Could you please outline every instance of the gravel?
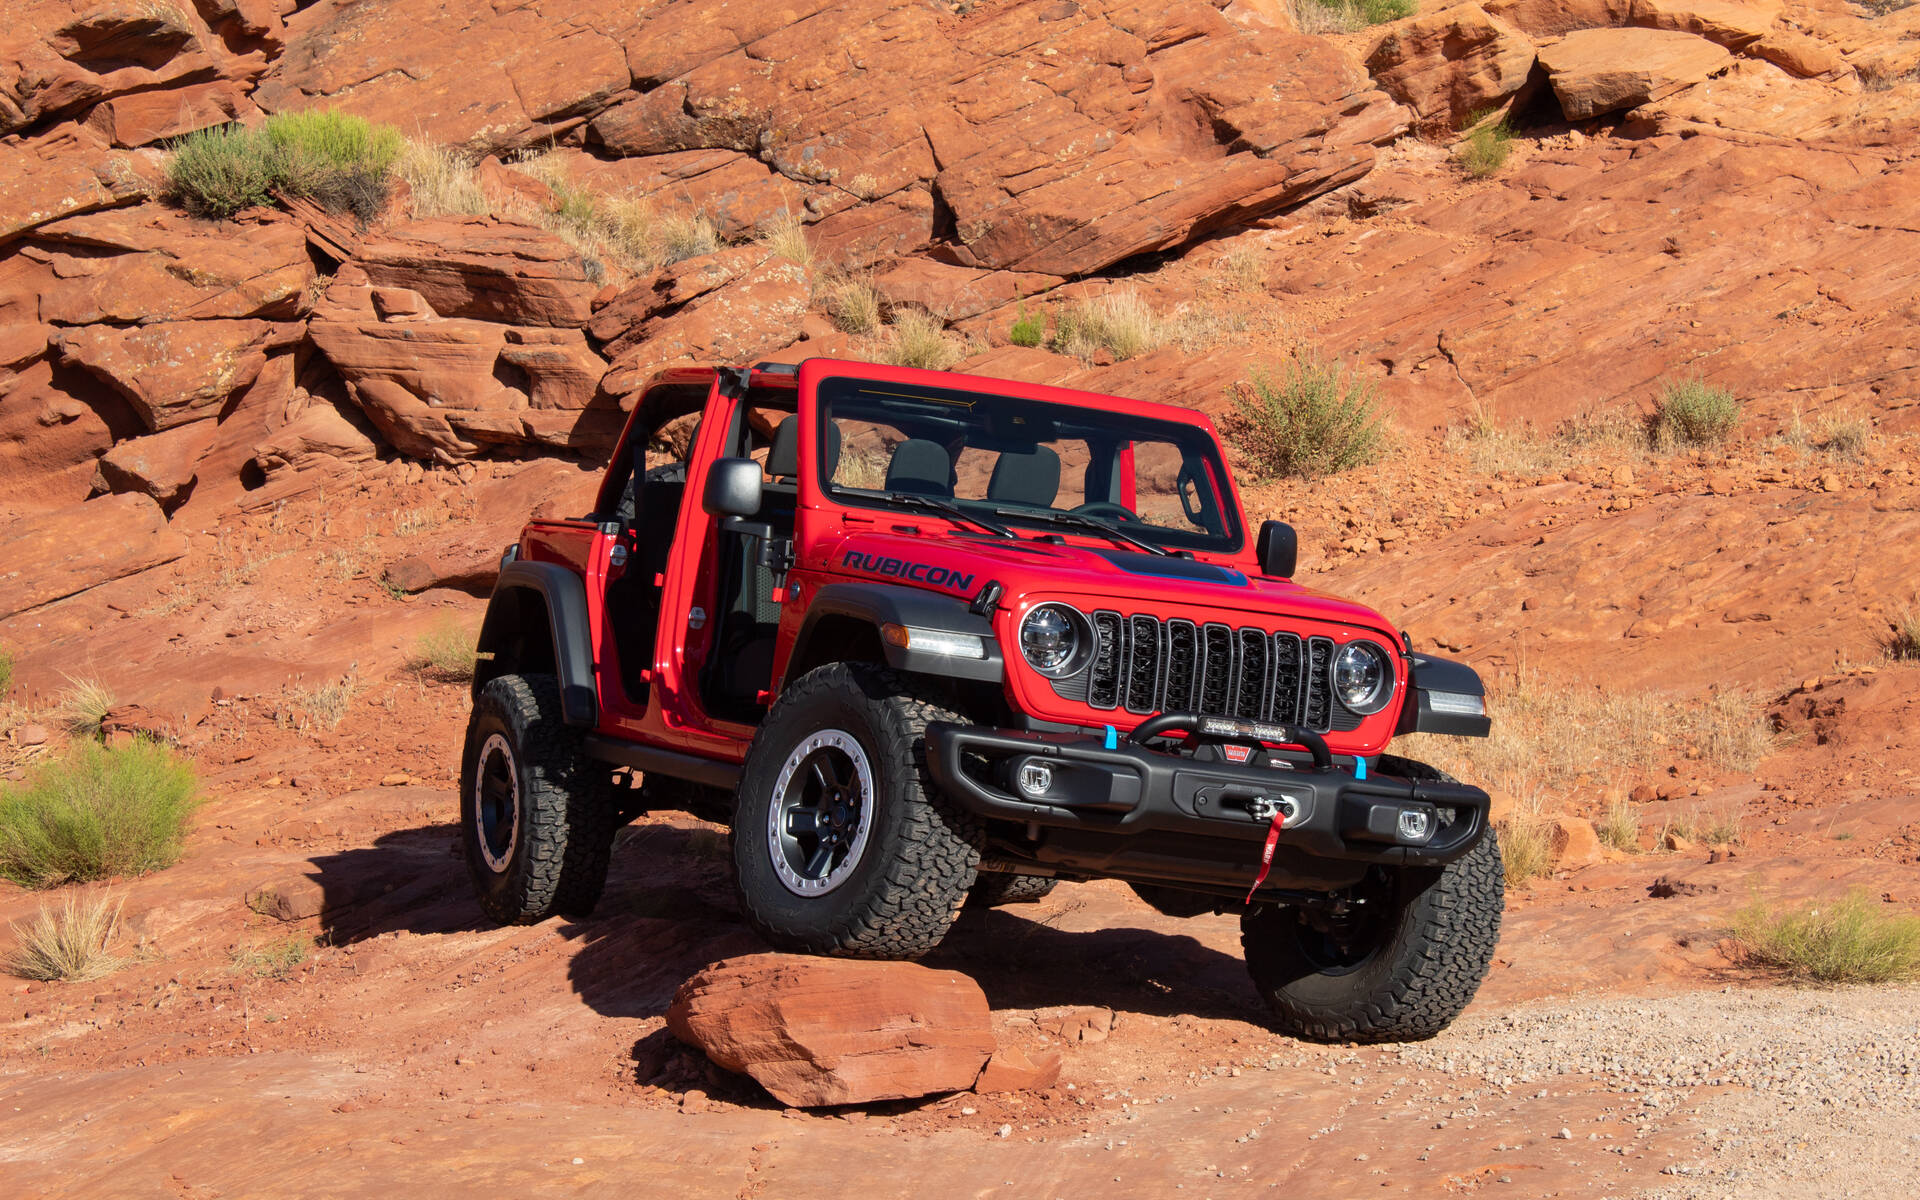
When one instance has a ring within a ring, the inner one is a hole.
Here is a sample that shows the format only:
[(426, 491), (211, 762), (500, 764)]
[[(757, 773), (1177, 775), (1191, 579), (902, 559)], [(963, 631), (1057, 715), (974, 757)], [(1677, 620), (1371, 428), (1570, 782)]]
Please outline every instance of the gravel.
[(1920, 1176), (1920, 988), (1690, 992), (1667, 998), (1631, 998), (1584, 1004), (1532, 1004), (1517, 1012), (1465, 1018), (1430, 1042), (1397, 1047), (1396, 1056), (1405, 1066), (1438, 1071), (1512, 1091), (1560, 1076), (1590, 1077), (1639, 1102), (1641, 1112), (1630, 1119), (1643, 1127), (1669, 1124), (1682, 1110), (1701, 1129), (1699, 1158), (1666, 1168), (1673, 1181), (1648, 1195), (1665, 1199), (1773, 1197), (1790, 1191), (1799, 1200), (1841, 1196), (1911, 1200)]

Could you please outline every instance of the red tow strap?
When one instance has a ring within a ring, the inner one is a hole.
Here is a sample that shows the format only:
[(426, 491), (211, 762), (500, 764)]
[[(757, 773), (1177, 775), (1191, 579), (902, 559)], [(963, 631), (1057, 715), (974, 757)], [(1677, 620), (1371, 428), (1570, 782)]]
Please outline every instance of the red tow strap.
[(1276, 811), (1273, 816), (1263, 849), (1260, 868), (1246, 899), (1245, 903), (1250, 905), (1254, 895), (1267, 878), (1276, 851), (1277, 845), (1286, 817), (1284, 811)]

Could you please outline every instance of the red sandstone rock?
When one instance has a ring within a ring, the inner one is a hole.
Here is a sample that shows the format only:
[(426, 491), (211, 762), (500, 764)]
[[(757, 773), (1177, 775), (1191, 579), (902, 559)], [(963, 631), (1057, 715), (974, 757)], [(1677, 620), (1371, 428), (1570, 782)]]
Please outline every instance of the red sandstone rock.
[(272, 350), (299, 340), (301, 327), (256, 320), (181, 321), (137, 327), (89, 326), (66, 330), (55, 337), (64, 362), (85, 368), (125, 396), (148, 427), (156, 431), (215, 416), (228, 397), (252, 383)]
[(1550, 836), (1555, 865), (1559, 868), (1576, 869), (1600, 861), (1603, 854), (1596, 830), (1589, 820), (1571, 816), (1560, 816), (1552, 819)]
[(26, 231), (67, 216), (132, 203), (152, 194), (151, 167), (142, 167), (129, 153), (113, 150), (86, 130), (68, 128), (32, 141), (0, 141), (0, 248)]
[(553, 153), (573, 183), (610, 195), (631, 197), (642, 201), (654, 215), (705, 216), (724, 239), (743, 238), (787, 213), (806, 217), (808, 200), (821, 194), (822, 189), (807, 187), (776, 172), (752, 155), (726, 149), (705, 149), (607, 161), (579, 151), (562, 149)]
[(0, 619), (179, 558), (187, 550), (185, 537), (168, 529), (160, 507), (147, 495), (129, 494), (106, 497), (37, 515), (34, 519), (0, 526)]
[(782, 1102), (799, 1108), (905, 1098), (971, 1088), (994, 1049), (987, 1002), (978, 985), (964, 975), (901, 962), (876, 962), (766, 954), (726, 960), (703, 969), (681, 986), (666, 1017), (675, 1037), (700, 1049), (724, 1069), (748, 1074)]
[(210, 446), (215, 432), (214, 423), (204, 421), (178, 426), (161, 433), (120, 441), (100, 459), (100, 476), (108, 491), (117, 492), (140, 492), (152, 497), (168, 512), (185, 500), (196, 479), (197, 464)]
[(116, 146), (130, 148), (151, 145), (207, 127), (257, 117), (258, 111), (238, 84), (225, 78), (204, 84), (123, 95), (94, 107), (88, 121)]
[(113, 430), (103, 412), (112, 415), (125, 414), (123, 433), (137, 431), (138, 423), (119, 396), (83, 377), (78, 381), (56, 381), (55, 365), (43, 357), (0, 372), (0, 504), (17, 510), (54, 508), (81, 502), (91, 493), (98, 457), (112, 445)]
[(252, 318), (287, 319), (299, 314), (314, 272), (300, 227), (283, 219), (241, 226), (197, 220), (158, 205), (69, 217), (40, 228), (25, 256), (50, 265), (53, 275), (41, 292), (41, 319), (66, 326), (99, 322), (151, 324), (160, 321)]
[(1662, 99), (1727, 67), (1733, 59), (1725, 49), (1694, 34), (1663, 30), (1630, 28), (1580, 31), (1541, 49), (1538, 58), (1568, 119), (1577, 120)]
[(1512, 26), (1488, 15), (1479, 5), (1469, 2), (1393, 23), (1366, 59), (1366, 66), (1380, 87), (1414, 111), (1427, 128), (1454, 129), (1518, 91), (1528, 78), (1535, 59), (1534, 43)]
[(995, 1050), (972, 1089), (981, 1094), (1045, 1089), (1057, 1083), (1062, 1069), (1062, 1057), (1058, 1051), (1047, 1051), (1034, 1056), (1015, 1046), (1003, 1045)]
[(583, 326), (590, 316), (590, 301), (600, 286), (589, 280), (578, 253), (545, 230), (476, 218), (417, 221), (395, 227), (382, 236), (368, 238), (358, 248), (356, 263), (374, 286), (407, 288), (420, 293), (439, 315), (520, 325)]
[(619, 353), (601, 385), (611, 395), (625, 395), (639, 388), (657, 370), (673, 362), (750, 362), (786, 347), (796, 340), (810, 300), (810, 286), (805, 269), (784, 259), (766, 258), (758, 267), (731, 284), (663, 316), (649, 319), (632, 329), (619, 344), (630, 347)]

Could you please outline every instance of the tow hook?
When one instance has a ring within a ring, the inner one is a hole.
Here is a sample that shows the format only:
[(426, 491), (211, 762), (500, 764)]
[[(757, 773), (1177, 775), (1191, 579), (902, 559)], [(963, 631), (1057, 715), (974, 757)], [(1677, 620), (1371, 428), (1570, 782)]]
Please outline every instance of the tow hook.
[(1280, 819), (1277, 823), (1282, 827), (1293, 824), (1297, 819), (1299, 814), (1297, 802), (1291, 797), (1256, 796), (1248, 802), (1247, 811), (1255, 820), (1264, 823), (1273, 821), (1277, 815)]

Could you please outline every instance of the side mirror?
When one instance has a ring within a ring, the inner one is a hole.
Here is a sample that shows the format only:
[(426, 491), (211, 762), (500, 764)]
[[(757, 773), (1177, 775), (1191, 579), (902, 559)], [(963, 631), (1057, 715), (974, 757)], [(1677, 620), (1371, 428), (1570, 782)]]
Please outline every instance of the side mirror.
[(706, 480), (703, 497), (704, 510), (711, 515), (749, 517), (758, 513), (761, 503), (763, 480), (762, 468), (756, 461), (744, 458), (720, 458), (713, 463)]
[(1268, 576), (1291, 578), (1297, 567), (1298, 548), (1296, 530), (1286, 522), (1270, 520), (1263, 523), (1258, 534), (1256, 546), (1261, 573)]

